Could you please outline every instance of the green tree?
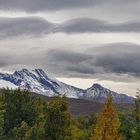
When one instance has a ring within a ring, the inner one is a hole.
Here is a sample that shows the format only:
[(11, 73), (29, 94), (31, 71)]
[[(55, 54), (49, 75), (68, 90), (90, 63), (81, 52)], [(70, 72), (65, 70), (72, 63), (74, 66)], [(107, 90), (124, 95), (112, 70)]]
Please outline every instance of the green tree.
[(134, 119), (132, 113), (132, 112), (128, 114), (124, 113), (119, 113), (119, 117), (120, 123), (119, 133), (121, 134), (122, 138), (122, 140), (132, 140), (133, 135), (135, 131), (134, 130), (135, 126)]
[(119, 119), (118, 119), (117, 115), (116, 110), (112, 102), (112, 98), (111, 95), (109, 95), (105, 103), (104, 107), (103, 112), (101, 112), (97, 118), (97, 123), (95, 131), (95, 136), (94, 134), (91, 138), (91, 140), (120, 140), (120, 137), (118, 133), (118, 129), (120, 125)]
[(70, 136), (70, 125), (71, 117), (69, 112), (68, 111), (68, 105), (66, 101), (65, 97), (55, 97), (54, 99), (49, 102), (46, 108), (46, 118), (45, 129), (45, 133), (47, 140), (64, 140), (66, 139), (69, 134)]
[(140, 140), (140, 90), (138, 90), (135, 101), (135, 108), (133, 113), (134, 117), (135, 126), (134, 129), (135, 127), (134, 132), (133, 139), (136, 140)]
[(74, 119), (74, 123), (72, 125), (72, 129), (71, 127), (72, 133), (72, 137), (73, 135), (72, 139), (75, 140), (89, 140), (87, 139), (91, 136), (91, 132), (93, 135), (96, 123), (97, 119), (96, 121), (96, 116), (93, 114), (89, 114), (91, 115), (83, 116), (84, 115), (76, 117), (76, 119)]
[(46, 116), (45, 113), (45, 108), (47, 104), (45, 103), (47, 102), (42, 99), (38, 99), (36, 102), (37, 110), (38, 114), (38, 118), (36, 124), (31, 128), (31, 132), (29, 132), (31, 135), (31, 140), (44, 140), (45, 138), (45, 129), (44, 128)]
[(3, 102), (0, 97), (0, 140), (4, 140), (4, 127), (3, 129), (4, 125), (4, 111), (5, 113), (4, 106)]
[(37, 119), (37, 113), (36, 109), (35, 102), (34, 98), (29, 95), (30, 93), (28, 91), (24, 90), (19, 90), (21, 89), (13, 90), (5, 89), (1, 92), (3, 93), (3, 98), (5, 105), (4, 122), (4, 124), (5, 134), (9, 133), (13, 128), (17, 127), (23, 122), (27, 123), (28, 125), (32, 127), (35, 123)]
[(17, 127), (14, 127), (12, 131), (11, 132), (10, 137), (7, 139), (12, 140), (30, 140), (31, 131), (30, 133), (31, 128), (27, 123), (23, 121), (24, 122), (20, 122), (22, 123)]

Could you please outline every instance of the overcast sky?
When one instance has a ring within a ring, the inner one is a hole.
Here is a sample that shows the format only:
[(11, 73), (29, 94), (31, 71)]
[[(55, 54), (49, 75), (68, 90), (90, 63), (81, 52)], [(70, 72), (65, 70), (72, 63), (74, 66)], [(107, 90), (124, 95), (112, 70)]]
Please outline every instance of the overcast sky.
[(10, 72), (18, 69), (27, 68), (32, 69), (37, 68), (41, 68), (51, 75), (65, 82), (82, 88), (86, 88), (97, 82), (108, 88), (121, 93), (125, 93), (134, 96), (137, 88), (140, 88), (140, 13), (140, 0), (65, 0), (0, 0), (0, 71)]

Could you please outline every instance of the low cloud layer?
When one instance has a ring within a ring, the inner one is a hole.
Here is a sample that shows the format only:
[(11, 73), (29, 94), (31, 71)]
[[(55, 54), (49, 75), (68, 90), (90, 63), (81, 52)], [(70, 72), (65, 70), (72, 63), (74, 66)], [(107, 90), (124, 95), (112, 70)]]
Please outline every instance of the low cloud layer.
[(122, 81), (126, 82), (127, 78), (127, 82), (132, 81), (138, 79), (140, 76), (140, 45), (129, 43), (111, 43), (113, 44), (108, 44), (96, 47), (95, 46), (90, 48), (83, 52), (81, 51), (71, 51), (68, 49), (60, 48), (62, 49), (51, 49), (47, 50), (47, 48), (43, 50), (42, 50), (38, 48), (30, 47), (30, 49), (24, 48), (19, 48), (14, 50), (13, 51), (11, 47), (9, 47), (9, 52), (7, 48), (7, 54), (2, 51), (0, 53), (0, 68), (3, 69), (8, 70), (15, 69), (13, 70), (24, 68), (42, 68), (48, 71), (48, 73), (52, 73), (54, 76), (59, 77), (66, 77), (89, 78), (95, 78), (104, 80), (108, 79), (114, 81)]
[[(49, 60), (47, 64), (51, 69), (51, 71), (54, 71), (54, 73), (60, 73), (60, 75), (67, 76), (84, 77), (89, 78), (93, 77), (97, 74), (112, 74), (121, 75), (125, 74), (130, 75), (136, 77), (140, 77), (140, 50), (140, 46), (135, 44), (123, 43), (119, 43), (115, 44), (110, 44), (103, 47), (94, 48), (89, 50), (85, 53), (81, 53), (63, 50), (53, 50), (48, 53), (47, 52), (46, 59)], [(63, 75), (63, 73), (68, 73), (65, 75)]]
[(42, 18), (38, 17), (26, 17), (22, 18), (0, 18), (0, 39), (4, 39), (18, 37), (36, 37), (34, 36), (41, 37), (49, 34), (56, 33), (60, 33), (60, 32), (68, 34), (91, 33), (122, 33), (120, 32), (127, 33), (131, 32), (136, 33), (140, 33), (140, 22), (128, 22), (117, 24), (112, 24), (107, 22), (94, 19), (86, 18), (82, 18), (69, 20), (65, 22), (58, 24), (49, 22)]

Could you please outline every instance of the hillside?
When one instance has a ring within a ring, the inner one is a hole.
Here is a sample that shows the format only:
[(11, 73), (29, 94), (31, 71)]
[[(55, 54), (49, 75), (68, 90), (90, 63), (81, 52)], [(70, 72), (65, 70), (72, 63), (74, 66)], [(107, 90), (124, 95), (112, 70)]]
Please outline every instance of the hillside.
[[(103, 105), (105, 104), (94, 101), (89, 101), (81, 99), (73, 99), (67, 98), (68, 104), (69, 104), (69, 108), (70, 112), (74, 115), (88, 115), (93, 113), (97, 113), (101, 111), (103, 107)], [(116, 105), (118, 111), (125, 112), (131, 112), (133, 109), (133, 104), (115, 104), (115, 107)], [(34, 93), (32, 93), (32, 96), (39, 98), (42, 98), (48, 101), (52, 100), (54, 98), (52, 97), (48, 97)]]

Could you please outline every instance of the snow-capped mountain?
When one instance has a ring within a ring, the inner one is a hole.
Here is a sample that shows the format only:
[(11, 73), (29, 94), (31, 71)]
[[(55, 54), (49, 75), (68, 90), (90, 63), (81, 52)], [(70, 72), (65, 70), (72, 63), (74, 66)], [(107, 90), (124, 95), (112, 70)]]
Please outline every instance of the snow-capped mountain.
[(119, 94), (106, 88), (105, 88), (98, 84), (93, 84), (93, 86), (85, 90), (87, 91), (84, 93), (82, 98), (88, 100), (95, 100), (99, 102), (104, 102), (104, 101), (107, 97), (110, 93), (111, 94), (113, 98), (113, 101), (116, 103), (131, 103), (135, 100), (133, 98), (124, 94)]
[[(14, 85), (16, 86), (14, 86), (10, 85), (10, 88), (15, 88), (20, 87), (22, 89), (27, 89), (33, 92), (45, 95), (51, 97), (57, 95), (61, 93), (61, 94), (65, 94), (67, 97), (72, 98), (79, 98), (79, 97), (83, 92), (83, 90), (75, 87), (71, 86), (68, 85), (58, 81), (57, 79), (48, 77), (43, 70), (39, 69), (36, 69), (31, 71), (26, 69), (22, 69), (21, 71), (16, 71), (12, 74), (6, 74), (0, 73), (0, 84), (4, 81), (8, 82)], [(9, 87), (9, 83), (8, 85), (1, 85), (0, 87)]]
[(54, 78), (52, 78), (45, 73), (42, 69), (36, 69), (31, 71), (26, 69), (22, 69), (21, 71), (16, 71), (12, 74), (6, 74), (0, 73), (0, 88), (7, 87), (14, 89), (20, 87), (18, 88), (24, 89), (28, 89), (29, 91), (45, 95), (46, 96), (51, 97), (64, 94), (69, 98), (73, 98), (89, 100), (94, 100), (102, 103), (111, 92), (114, 102), (119, 103), (129, 103), (133, 102), (133, 98), (128, 96), (124, 94), (119, 94), (115, 92), (112, 91), (108, 92), (109, 90), (106, 88), (105, 88), (98, 84), (94, 84), (93, 86), (89, 88), (84, 90), (79, 88), (74, 87), (61, 82)]

